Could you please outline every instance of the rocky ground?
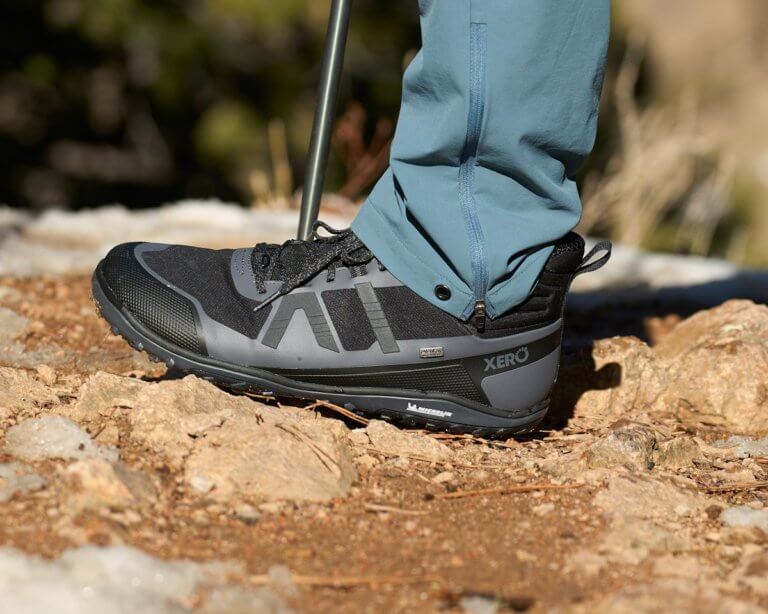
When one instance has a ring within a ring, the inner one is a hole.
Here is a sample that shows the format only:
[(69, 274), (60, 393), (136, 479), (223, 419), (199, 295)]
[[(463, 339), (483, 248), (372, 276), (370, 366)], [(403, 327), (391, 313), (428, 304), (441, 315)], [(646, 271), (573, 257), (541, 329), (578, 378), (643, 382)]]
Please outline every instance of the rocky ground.
[[(409, 431), (345, 415), (333, 407), (234, 395), (192, 377), (179, 378), (128, 347), (99, 320), (90, 301), (88, 278), (72, 267), (41, 276), (40, 255), (31, 250), (23, 271), (5, 259), (0, 287), (0, 602), (8, 611), (114, 612), (467, 611), (653, 612), (657, 611), (762, 612), (768, 603), (768, 307), (737, 299), (702, 311), (652, 301), (617, 310), (602, 303), (570, 314), (571, 330), (551, 414), (541, 431), (522, 439), (498, 442)], [(84, 248), (47, 242), (47, 255)], [(30, 240), (11, 232), (4, 242)]]

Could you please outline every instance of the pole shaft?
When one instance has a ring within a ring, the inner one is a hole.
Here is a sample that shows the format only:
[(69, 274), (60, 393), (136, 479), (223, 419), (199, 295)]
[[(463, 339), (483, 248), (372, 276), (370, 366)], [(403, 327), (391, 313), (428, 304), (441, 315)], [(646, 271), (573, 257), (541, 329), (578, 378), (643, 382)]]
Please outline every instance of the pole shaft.
[(298, 239), (308, 240), (311, 235), (312, 227), (318, 216), (329, 153), (333, 126), (333, 121), (337, 103), (350, 18), (352, 0), (333, 0), (330, 15), (322, 65), (318, 102), (316, 108), (305, 174), (298, 233)]

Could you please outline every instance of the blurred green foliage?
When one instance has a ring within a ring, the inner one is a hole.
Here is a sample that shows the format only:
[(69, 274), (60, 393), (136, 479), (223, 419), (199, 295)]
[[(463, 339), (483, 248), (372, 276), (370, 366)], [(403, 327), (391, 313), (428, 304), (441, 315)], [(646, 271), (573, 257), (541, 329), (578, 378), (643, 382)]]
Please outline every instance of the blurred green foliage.
[[(295, 181), (299, 181), (311, 120), (329, 0), (13, 0), (0, 6), (0, 151), (4, 163), (0, 171), (0, 202), (34, 208), (91, 206), (115, 201), (138, 207), (186, 197), (216, 197), (246, 201), (250, 199), (249, 177), (252, 170), (270, 167), (267, 126), (275, 118), (284, 120), (289, 158)], [(417, 6), (415, 0), (356, 0), (340, 109), (357, 100), (368, 111), (368, 131), (373, 131), (376, 119), (397, 115), (403, 59), (419, 42)], [(332, 189), (344, 173), (336, 160), (330, 174)]]

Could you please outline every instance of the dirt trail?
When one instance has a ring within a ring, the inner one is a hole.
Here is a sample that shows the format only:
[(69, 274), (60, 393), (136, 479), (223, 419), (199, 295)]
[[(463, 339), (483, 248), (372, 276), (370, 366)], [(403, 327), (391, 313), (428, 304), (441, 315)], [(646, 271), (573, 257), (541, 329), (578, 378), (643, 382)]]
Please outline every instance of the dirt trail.
[[(194, 378), (177, 379), (109, 333), (90, 303), (87, 279), (0, 279), (0, 544), (55, 561), (40, 564), (48, 574), (63, 553), (88, 545), (133, 547), (160, 559), (232, 564), (222, 580), (204, 566), (195, 569), (195, 582), (172, 594), (148, 593), (169, 612), (189, 609), (287, 611), (391, 612), (396, 611), (654, 611), (671, 607), (705, 612), (760, 611), (768, 606), (768, 441), (768, 358), (768, 309), (745, 301), (731, 302), (678, 323), (674, 317), (646, 322), (654, 348), (630, 336), (602, 340), (567, 355), (551, 417), (541, 432), (517, 441), (495, 442), (398, 430), (385, 423), (360, 424), (328, 410), (291, 407), (288, 402), (235, 396)], [(0, 595), (38, 581), (32, 572), (12, 589), (0, 583)], [(588, 337), (588, 323), (576, 321), (579, 340)]]

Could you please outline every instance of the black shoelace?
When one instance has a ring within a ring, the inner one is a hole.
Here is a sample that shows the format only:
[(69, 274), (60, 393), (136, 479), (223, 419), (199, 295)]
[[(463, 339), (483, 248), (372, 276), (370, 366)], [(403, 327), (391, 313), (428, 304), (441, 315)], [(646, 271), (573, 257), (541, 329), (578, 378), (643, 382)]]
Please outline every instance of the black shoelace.
[[(373, 259), (373, 255), (350, 229), (338, 230), (321, 221), (317, 221), (313, 226), (312, 241), (289, 240), (281, 245), (260, 243), (254, 247), (254, 279), (258, 293), (267, 293), (266, 280), (278, 280), (283, 282), (281, 290), (256, 307), (259, 309), (280, 296), (288, 293), (323, 270), (327, 270), (327, 281), (333, 281), (338, 266), (355, 267), (364, 266)], [(327, 235), (320, 235), (320, 229), (327, 231)]]

